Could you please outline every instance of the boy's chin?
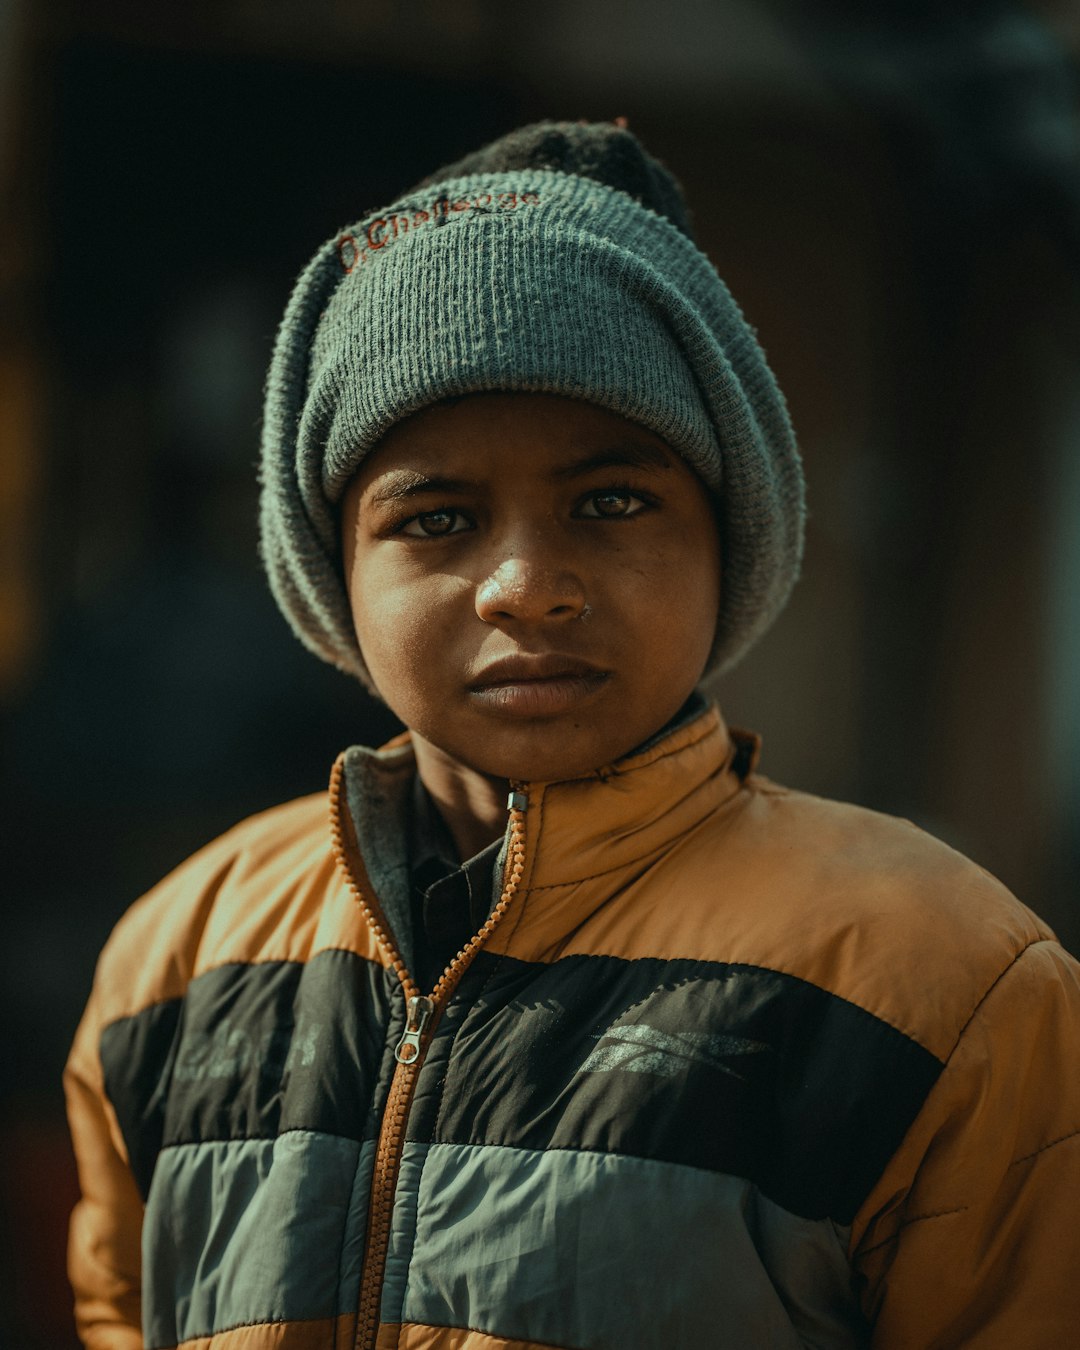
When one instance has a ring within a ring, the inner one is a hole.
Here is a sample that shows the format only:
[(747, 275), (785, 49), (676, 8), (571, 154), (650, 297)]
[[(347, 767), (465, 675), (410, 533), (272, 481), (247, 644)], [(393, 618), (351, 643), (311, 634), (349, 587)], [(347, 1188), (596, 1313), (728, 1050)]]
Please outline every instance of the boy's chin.
[(467, 771), (491, 779), (516, 782), (547, 783), (587, 777), (627, 756), (649, 736), (639, 737), (628, 743), (624, 737), (597, 742), (591, 737), (582, 745), (552, 744), (560, 739), (554, 732), (541, 739), (549, 743), (540, 745), (520, 744), (474, 746), (443, 749), (439, 752)]

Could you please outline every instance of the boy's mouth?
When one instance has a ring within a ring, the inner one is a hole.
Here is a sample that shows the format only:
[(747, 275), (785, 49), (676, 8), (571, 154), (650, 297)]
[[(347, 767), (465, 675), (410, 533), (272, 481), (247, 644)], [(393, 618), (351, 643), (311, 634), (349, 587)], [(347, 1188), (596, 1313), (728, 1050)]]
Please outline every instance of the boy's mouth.
[(562, 712), (587, 698), (610, 679), (612, 672), (576, 657), (553, 653), (540, 655), (518, 655), (493, 662), (469, 683), (468, 688), (473, 699), (490, 711), (515, 716), (528, 717)]

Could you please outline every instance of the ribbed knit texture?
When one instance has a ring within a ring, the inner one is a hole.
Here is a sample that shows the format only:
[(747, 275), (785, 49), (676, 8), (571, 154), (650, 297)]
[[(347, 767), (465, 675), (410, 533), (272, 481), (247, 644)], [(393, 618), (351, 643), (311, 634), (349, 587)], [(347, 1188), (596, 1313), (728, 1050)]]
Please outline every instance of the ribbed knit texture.
[(709, 671), (728, 670), (774, 621), (799, 575), (804, 515), (801, 464), (784, 402), (757, 342), (712, 264), (673, 223), (605, 184), (558, 171), (529, 169), (465, 176), (419, 189), (326, 242), (300, 277), (282, 322), (269, 372), (263, 434), (261, 526), (263, 557), (275, 598), (301, 640), (322, 658), (367, 682), (343, 582), (337, 504), (366, 452), (401, 418), (444, 397), (486, 390), (549, 392), (591, 401), (654, 430), (698, 472), (718, 499), (723, 561), (721, 613)]

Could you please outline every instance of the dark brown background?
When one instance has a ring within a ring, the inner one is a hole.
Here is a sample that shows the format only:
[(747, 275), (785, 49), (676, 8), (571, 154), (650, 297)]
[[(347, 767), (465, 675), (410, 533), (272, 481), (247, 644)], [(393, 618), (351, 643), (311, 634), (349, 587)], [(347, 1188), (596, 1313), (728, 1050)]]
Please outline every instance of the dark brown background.
[(290, 280), (320, 240), (443, 162), (528, 119), (622, 116), (684, 181), (704, 245), (757, 327), (788, 396), (805, 455), (811, 515), (804, 578), (784, 619), (720, 691), (728, 718), (765, 734), (764, 770), (780, 780), (911, 817), (985, 864), (1080, 948), (1080, 183), (1075, 6), (818, 0), (549, 0), (525, 6), (497, 0), (128, 2), (7, 0), (0, 8), (0, 702), (4, 922), (0, 998), (0, 1344), (60, 1350), (72, 1344), (61, 1248), (75, 1183), (60, 1111), (58, 1075), (102, 940), (127, 903), (194, 848), (248, 812), (322, 785), (337, 749), (395, 728), (354, 686), (304, 653), (277, 615), (255, 564), (255, 472), (261, 379)]

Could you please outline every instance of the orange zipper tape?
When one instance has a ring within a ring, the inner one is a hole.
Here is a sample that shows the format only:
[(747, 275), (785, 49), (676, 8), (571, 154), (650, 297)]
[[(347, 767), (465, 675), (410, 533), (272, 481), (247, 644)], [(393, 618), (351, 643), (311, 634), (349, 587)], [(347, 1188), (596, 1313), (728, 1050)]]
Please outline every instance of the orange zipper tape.
[(344, 837), (341, 798), (345, 755), (340, 755), (333, 766), (330, 784), (330, 824), (334, 857), (348, 887), (358, 903), (389, 966), (397, 973), (407, 1004), (407, 1025), (396, 1050), (397, 1064), (389, 1090), (373, 1167), (354, 1350), (374, 1350), (378, 1330), (382, 1288), (391, 1231), (394, 1197), (405, 1136), (405, 1129), (417, 1078), (440, 1015), (472, 961), (481, 950), (515, 898), (524, 869), (527, 795), (523, 785), (514, 783), (508, 800), (510, 837), (500, 899), (481, 928), (440, 977), (430, 998), (422, 998), (400, 955), (383, 912), (374, 895), (366, 896), (355, 879)]

